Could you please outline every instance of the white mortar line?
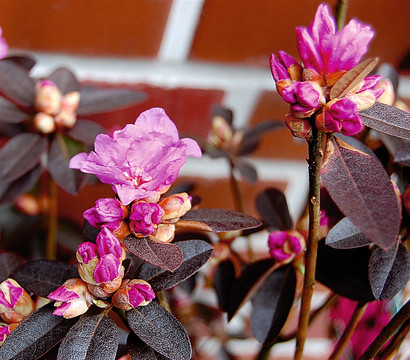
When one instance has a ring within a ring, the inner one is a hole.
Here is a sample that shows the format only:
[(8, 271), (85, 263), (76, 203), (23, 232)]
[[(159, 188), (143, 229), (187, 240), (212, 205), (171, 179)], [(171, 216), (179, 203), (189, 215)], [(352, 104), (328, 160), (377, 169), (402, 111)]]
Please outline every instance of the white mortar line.
[(203, 6), (204, 0), (173, 0), (172, 5), (159, 51), (158, 57), (161, 61), (182, 62), (187, 60), (191, 47)]

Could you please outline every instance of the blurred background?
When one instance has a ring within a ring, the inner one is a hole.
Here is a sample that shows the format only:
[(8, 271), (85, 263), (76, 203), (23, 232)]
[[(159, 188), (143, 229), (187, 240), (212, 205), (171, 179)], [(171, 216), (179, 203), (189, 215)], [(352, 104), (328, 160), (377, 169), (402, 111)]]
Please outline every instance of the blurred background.
[[(38, 61), (32, 75), (40, 77), (47, 75), (61, 65), (71, 69), (82, 83), (106, 87), (125, 87), (145, 91), (147, 98), (136, 106), (108, 114), (101, 123), (108, 130), (121, 127), (135, 120), (141, 112), (154, 106), (163, 107), (184, 135), (206, 138), (211, 125), (211, 108), (216, 105), (223, 105), (234, 111), (234, 127), (241, 128), (270, 119), (282, 122), (288, 107), (276, 93), (268, 62), (271, 53), (282, 49), (296, 57), (295, 26), (309, 26), (321, 1), (313, 0), (28, 0), (0, 0), (0, 25), (10, 48), (9, 54), (30, 54)], [(267, 133), (250, 160), (257, 170), (260, 181), (255, 184), (239, 182), (245, 199), (245, 212), (256, 216), (254, 198), (259, 191), (272, 185), (285, 192), (292, 217), (298, 219), (306, 202), (307, 184), (306, 162), (307, 150), (305, 142), (293, 138), (286, 128)], [(409, 26), (410, 0), (349, 0), (347, 20), (355, 17), (372, 26), (377, 31), (367, 56), (380, 58), (380, 63), (388, 62), (398, 70), (400, 75), (399, 95), (405, 103), (410, 104), (410, 35)], [(203, 207), (235, 208), (228, 187), (229, 170), (226, 161), (207, 158), (193, 159), (183, 169), (180, 181), (195, 181), (194, 195), (201, 195)], [(59, 195), (60, 214), (78, 225), (82, 223), (82, 212), (93, 205), (97, 198), (112, 195), (110, 188), (103, 184), (86, 188), (75, 198), (61, 191)], [(306, 359), (319, 359), (329, 352), (330, 345), (322, 325), (313, 328), (306, 350)], [(277, 360), (292, 352), (293, 343), (278, 345), (272, 353)], [(239, 353), (254, 350), (258, 345), (251, 340), (234, 345)], [(327, 291), (319, 287), (315, 300), (318, 304)], [(267, 240), (260, 240), (260, 251), (265, 251)], [(337, 1), (331, 0), (329, 4), (334, 9)]]

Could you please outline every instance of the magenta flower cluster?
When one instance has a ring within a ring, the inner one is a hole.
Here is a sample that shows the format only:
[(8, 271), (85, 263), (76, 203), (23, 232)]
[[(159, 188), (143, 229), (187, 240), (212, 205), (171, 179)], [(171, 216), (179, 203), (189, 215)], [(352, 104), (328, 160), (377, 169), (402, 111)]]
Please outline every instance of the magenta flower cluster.
[(147, 305), (156, 296), (151, 287), (146, 281), (139, 279), (124, 279), (124, 268), (121, 262), (125, 259), (127, 250), (123, 242), (124, 238), (131, 233), (138, 238), (145, 237), (153, 241), (168, 242), (173, 240), (176, 222), (191, 208), (191, 197), (185, 193), (175, 194), (162, 199), (162, 195), (167, 191), (178, 175), (188, 156), (201, 157), (201, 151), (197, 143), (191, 139), (180, 139), (175, 125), (162, 109), (154, 108), (141, 114), (133, 125), (126, 125), (124, 129), (116, 131), (111, 135), (97, 135), (95, 142), (95, 150), (89, 154), (81, 153), (71, 159), (70, 167), (95, 175), (103, 182), (111, 184), (117, 198), (103, 198), (96, 201), (95, 206), (85, 211), (83, 216), (93, 227), (101, 229), (95, 243), (85, 242), (79, 245), (77, 252), (79, 279), (70, 279), (47, 297), (55, 302), (56, 309), (54, 314), (70, 318), (82, 314), (93, 304), (105, 308), (110, 304), (124, 310), (129, 310), (134, 307)]
[(357, 86), (341, 98), (329, 99), (330, 89), (344, 73), (358, 65), (368, 49), (369, 44), (375, 34), (370, 26), (363, 24), (354, 18), (342, 29), (336, 32), (336, 23), (330, 12), (328, 5), (322, 3), (318, 8), (313, 22), (307, 27), (296, 27), (296, 36), (298, 52), (301, 59), (301, 63), (284, 51), (279, 51), (278, 56), (271, 54), (270, 65), (277, 90), (285, 102), (290, 104), (290, 112), (286, 117), (286, 124), (295, 137), (309, 138), (311, 131), (310, 117), (314, 118), (317, 129), (326, 132), (340, 132), (345, 135), (353, 135), (361, 131), (363, 125), (358, 111), (371, 107), (378, 97), (383, 93), (383, 89), (377, 88), (381, 76), (368, 76)]

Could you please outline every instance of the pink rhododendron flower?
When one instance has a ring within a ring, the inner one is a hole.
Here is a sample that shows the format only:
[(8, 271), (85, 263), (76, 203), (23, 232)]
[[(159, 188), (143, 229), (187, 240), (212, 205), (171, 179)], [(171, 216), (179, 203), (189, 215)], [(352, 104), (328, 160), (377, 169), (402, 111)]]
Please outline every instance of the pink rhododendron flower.
[(143, 201), (138, 201), (133, 204), (131, 208), (130, 221), (130, 229), (138, 236), (146, 236), (154, 232), (157, 226), (161, 221), (162, 216), (164, 215), (164, 211), (158, 204), (154, 203), (150, 203)]
[(126, 125), (122, 130), (115, 131), (112, 136), (101, 134), (96, 137), (94, 145), (96, 149), (89, 154), (81, 153), (72, 158), (70, 162), (70, 168), (78, 169), (85, 173), (95, 174), (104, 183), (111, 184), (123, 204), (128, 206), (132, 201), (149, 198), (165, 192), (175, 180), (181, 168), (186, 162), (188, 156), (201, 157), (201, 151), (197, 143), (190, 138), (180, 139), (176, 126), (162, 108), (153, 108), (142, 113), (133, 124)]
[(305, 242), (303, 236), (296, 231), (274, 231), (269, 234), (268, 243), (269, 248), (269, 252), (272, 258), (279, 262), (289, 262), (299, 253), (304, 250), (305, 246)]
[(135, 279), (131, 280), (127, 279), (123, 283), (120, 289), (116, 291), (112, 298), (112, 304), (118, 308), (126, 311), (139, 306), (143, 306), (147, 305), (155, 298), (155, 294), (149, 283), (143, 280), (139, 279)]
[(80, 315), (86, 312), (93, 302), (94, 298), (87, 288), (87, 285), (80, 279), (76, 279), (72, 278), (65, 281), (63, 285), (48, 295), (48, 298), (56, 301), (54, 305), (56, 308), (53, 313), (55, 315), (62, 316), (65, 318), (72, 318)]

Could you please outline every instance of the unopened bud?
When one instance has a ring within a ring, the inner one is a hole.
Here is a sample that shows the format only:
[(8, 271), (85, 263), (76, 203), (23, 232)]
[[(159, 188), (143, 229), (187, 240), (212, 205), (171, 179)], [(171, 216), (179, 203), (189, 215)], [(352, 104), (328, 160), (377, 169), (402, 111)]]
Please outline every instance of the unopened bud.
[(221, 116), (215, 116), (212, 120), (212, 126), (211, 131), (208, 137), (208, 140), (210, 144), (218, 148), (225, 148), (232, 138), (233, 133), (231, 125), (226, 121), (226, 119)]
[(78, 91), (74, 91), (70, 92), (65, 95), (64, 96), (62, 100), (62, 105), (61, 107), (63, 111), (70, 111), (74, 113), (78, 108), (80, 101), (80, 92)]
[(287, 127), (291, 132), (293, 136), (304, 139), (308, 139), (311, 137), (312, 133), (312, 127), (309, 119), (303, 119), (295, 117), (293, 114), (289, 113), (285, 115), (285, 123)]
[(162, 221), (169, 221), (175, 219), (177, 220), (188, 212), (191, 208), (191, 204), (192, 198), (188, 194), (184, 192), (184, 193), (175, 194), (165, 198), (159, 202), (158, 206), (161, 206), (164, 211), (164, 215), (162, 217)]
[(161, 219), (164, 214), (164, 210), (158, 204), (154, 203), (149, 203), (145, 201), (137, 201), (132, 205), (131, 209), (131, 213), (129, 217), (130, 221), (129, 227), (132, 232), (137, 236), (146, 236), (154, 232), (157, 226), (161, 221)]
[(34, 302), (26, 291), (13, 279), (9, 278), (0, 284), (0, 310), (2, 319), (7, 323), (16, 323), (20, 322), (34, 311)]
[(268, 244), (269, 248), (269, 252), (272, 258), (279, 262), (290, 263), (296, 255), (305, 249), (306, 246), (305, 241), (302, 235), (296, 231), (276, 231), (269, 234)]
[(41, 133), (45, 134), (49, 134), (55, 131), (56, 127), (56, 124), (53, 117), (42, 112), (35, 114), (33, 121), (34, 126), (35, 130)]
[(34, 103), (38, 111), (50, 115), (56, 115), (60, 110), (62, 102), (62, 97), (61, 93), (56, 85), (52, 81), (48, 80), (42, 80), (37, 83), (35, 89), (35, 98)]
[(41, 206), (40, 202), (37, 198), (30, 194), (26, 194), (19, 196), (14, 202), (14, 206), (22, 213), (29, 216), (36, 216), (40, 214), (41, 210)]
[(75, 112), (67, 110), (62, 110), (57, 114), (55, 116), (55, 121), (58, 126), (64, 127), (70, 129), (74, 126), (77, 120), (77, 116)]
[(151, 287), (149, 283), (145, 281), (140, 279), (136, 279), (130, 280), (126, 279), (123, 283), (120, 289), (116, 291), (112, 298), (112, 304), (116, 307), (122, 310), (128, 311), (139, 306), (146, 306), (155, 298), (155, 294)]
[(170, 242), (174, 239), (175, 233), (175, 225), (173, 224), (160, 224), (152, 235), (153, 236), (154, 236), (156, 240), (159, 240), (163, 242)]
[(18, 327), (19, 323), (14, 323), (8, 324), (4, 323), (0, 323), (0, 346), (3, 344), (6, 339), (14, 329)]

